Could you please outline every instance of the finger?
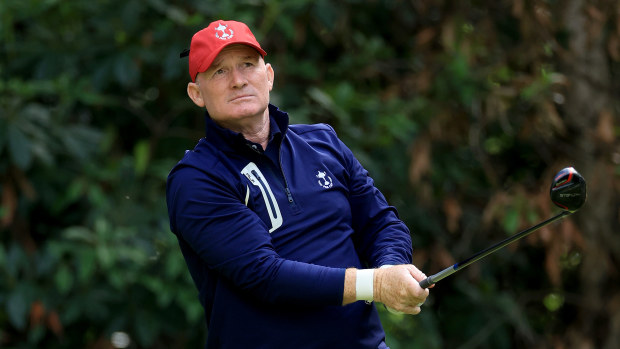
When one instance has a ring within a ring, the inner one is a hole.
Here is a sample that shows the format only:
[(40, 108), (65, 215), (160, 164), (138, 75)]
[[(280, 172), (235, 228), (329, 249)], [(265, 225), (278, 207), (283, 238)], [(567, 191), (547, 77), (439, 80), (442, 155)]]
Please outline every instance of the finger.
[(389, 307), (385, 305), (384, 306), (388, 312), (399, 315), (405, 314), (404, 312), (396, 310), (396, 309)]
[(426, 300), (429, 295), (429, 290), (427, 289), (420, 289), (423, 291), (412, 295), (413, 296), (411, 299), (411, 304), (415, 304), (415, 305), (419, 306), (425, 303)]
[(416, 315), (420, 313), (421, 311), (421, 307), (419, 306), (404, 306), (398, 310), (396, 310), (400, 313), (408, 314), (412, 315)]
[(410, 314), (415, 315), (416, 315), (420, 313), (421, 313), (421, 308), (420, 306), (416, 306), (416, 308), (415, 306), (412, 313)]
[(416, 267), (413, 265), (411, 265), (407, 266), (409, 267), (408, 269), (412, 277), (418, 282), (422, 281), (422, 280), (426, 279), (427, 276), (421, 271)]

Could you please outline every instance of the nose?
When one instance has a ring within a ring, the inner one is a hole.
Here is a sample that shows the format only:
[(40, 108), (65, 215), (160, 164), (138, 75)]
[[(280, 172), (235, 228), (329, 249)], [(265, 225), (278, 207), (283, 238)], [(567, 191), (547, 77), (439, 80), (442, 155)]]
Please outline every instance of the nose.
[(232, 69), (231, 78), (231, 87), (234, 88), (240, 88), (244, 87), (247, 83), (247, 80), (244, 74), (241, 69), (240, 69), (236, 67)]

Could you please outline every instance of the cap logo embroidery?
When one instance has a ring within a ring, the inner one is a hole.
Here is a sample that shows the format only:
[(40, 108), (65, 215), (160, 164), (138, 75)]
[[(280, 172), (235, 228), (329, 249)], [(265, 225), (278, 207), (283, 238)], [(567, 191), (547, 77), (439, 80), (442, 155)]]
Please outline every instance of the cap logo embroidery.
[(232, 29), (228, 29), (228, 26), (220, 23), (215, 29), (216, 33), (215, 32), (215, 37), (222, 40), (228, 40), (233, 38), (234, 34), (233, 30)]
[(318, 171), (317, 175), (316, 176), (318, 179), (318, 184), (324, 188), (327, 189), (331, 188), (333, 186), (333, 182), (330, 176), (326, 175), (326, 172)]

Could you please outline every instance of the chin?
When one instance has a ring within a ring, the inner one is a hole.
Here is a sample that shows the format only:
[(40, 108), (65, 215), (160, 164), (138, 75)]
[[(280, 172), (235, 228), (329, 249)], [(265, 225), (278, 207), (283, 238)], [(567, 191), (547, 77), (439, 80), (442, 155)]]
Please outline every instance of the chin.
[(253, 116), (262, 115), (267, 108), (267, 105), (261, 105), (254, 103), (246, 105), (245, 105), (234, 108), (234, 110), (232, 114), (235, 115), (240, 118), (245, 117), (249, 117)]

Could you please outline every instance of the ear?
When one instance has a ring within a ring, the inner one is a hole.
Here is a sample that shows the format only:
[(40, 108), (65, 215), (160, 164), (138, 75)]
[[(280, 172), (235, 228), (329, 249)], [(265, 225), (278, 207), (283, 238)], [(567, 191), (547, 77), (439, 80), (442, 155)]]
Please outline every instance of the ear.
[(199, 85), (193, 82), (189, 82), (187, 88), (187, 93), (190, 99), (199, 107), (205, 107), (205, 102), (203, 98), (200, 90)]
[(275, 74), (273, 69), (270, 63), (266, 63), (265, 66), (266, 66), (267, 74), (267, 79), (269, 83), (269, 90), (270, 92), (273, 88), (274, 82), (274, 78)]

